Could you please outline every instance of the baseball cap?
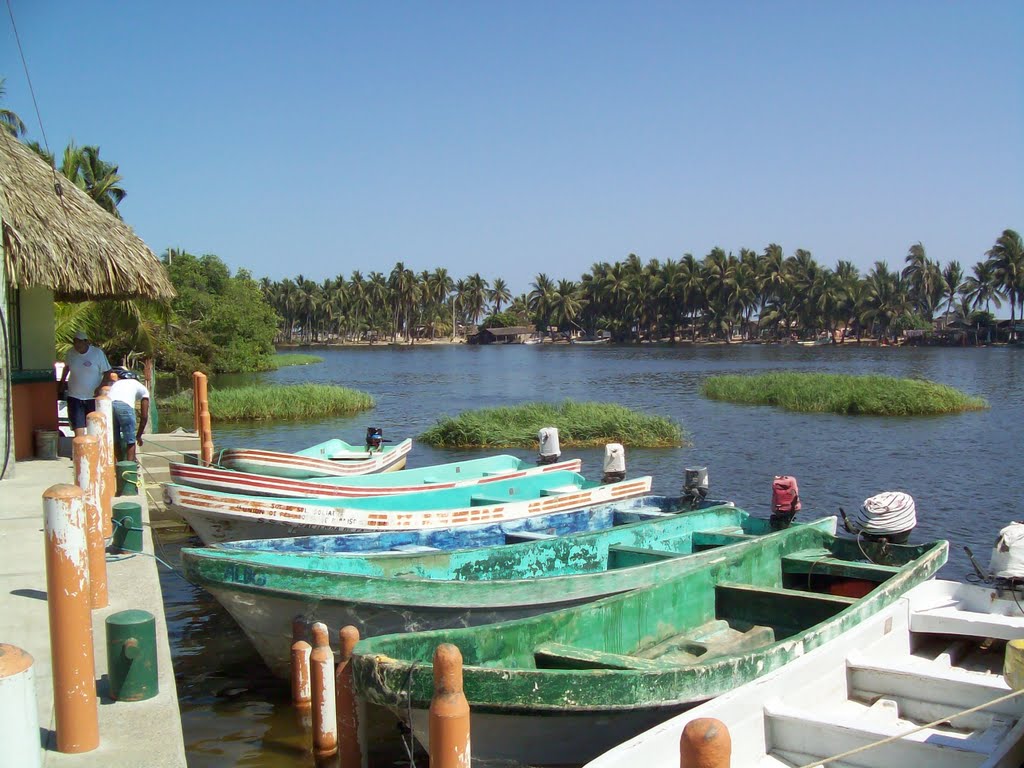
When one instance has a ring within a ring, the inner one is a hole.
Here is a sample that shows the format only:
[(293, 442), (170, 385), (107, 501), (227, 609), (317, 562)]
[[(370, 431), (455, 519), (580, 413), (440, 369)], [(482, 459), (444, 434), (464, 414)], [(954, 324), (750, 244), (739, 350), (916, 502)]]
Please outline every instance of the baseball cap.
[(74, 340), (88, 340), (89, 336), (85, 331), (81, 331), (76, 332), (74, 336)]

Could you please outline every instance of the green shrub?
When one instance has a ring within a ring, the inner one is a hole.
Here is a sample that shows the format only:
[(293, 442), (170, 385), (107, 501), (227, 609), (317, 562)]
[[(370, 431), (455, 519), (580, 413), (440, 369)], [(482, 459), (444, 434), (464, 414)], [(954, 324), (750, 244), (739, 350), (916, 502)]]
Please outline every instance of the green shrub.
[[(283, 420), (294, 420), (320, 418), (327, 416), (353, 414), (373, 408), (375, 404), (373, 398), (367, 393), (334, 385), (312, 384), (297, 384), (293, 385), (258, 385), (220, 389), (211, 388), (209, 392), (209, 407), (212, 421)], [(192, 390), (188, 389), (158, 402), (161, 408), (179, 412), (189, 412), (193, 410)]]
[(703, 392), (708, 398), (736, 403), (774, 405), (789, 410), (805, 412), (828, 412), (851, 415), (871, 415), (900, 416), (944, 414), (988, 408), (988, 403), (984, 399), (968, 395), (952, 387), (925, 380), (897, 378), (879, 375), (851, 375), (789, 372), (752, 375), (711, 376), (703, 383)]
[(444, 417), (419, 437), (421, 441), (434, 446), (456, 448), (487, 448), (536, 447), (539, 430), (544, 427), (556, 427), (559, 431), (560, 444), (569, 447), (593, 447), (615, 442), (634, 447), (673, 447), (685, 444), (683, 430), (667, 418), (641, 414), (617, 404), (566, 401), (560, 404), (530, 403), (514, 406), (483, 409), (465, 412), (455, 417)]

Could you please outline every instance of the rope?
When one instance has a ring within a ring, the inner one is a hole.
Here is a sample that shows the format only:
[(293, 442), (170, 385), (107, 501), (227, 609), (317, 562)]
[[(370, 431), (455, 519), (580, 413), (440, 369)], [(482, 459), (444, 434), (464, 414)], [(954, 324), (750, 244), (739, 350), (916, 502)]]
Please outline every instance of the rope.
[(1024, 688), (1004, 695), (986, 703), (964, 710), (955, 713), (914, 728), (910, 730), (821, 760), (817, 760), (798, 767), (801, 768), (814, 768), (838, 761), (901, 739), (913, 734), (951, 721), (956, 718), (1005, 702), (1024, 694)]

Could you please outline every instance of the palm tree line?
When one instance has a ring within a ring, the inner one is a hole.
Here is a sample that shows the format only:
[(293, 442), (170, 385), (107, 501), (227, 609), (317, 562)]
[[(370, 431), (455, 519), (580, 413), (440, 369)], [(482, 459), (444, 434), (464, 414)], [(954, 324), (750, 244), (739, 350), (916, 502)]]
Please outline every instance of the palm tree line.
[(1024, 310), (1024, 249), (1019, 233), (1007, 228), (968, 273), (957, 260), (943, 266), (928, 257), (921, 243), (910, 246), (901, 270), (877, 260), (864, 276), (848, 261), (839, 261), (834, 269), (823, 266), (806, 250), (798, 249), (788, 256), (774, 242), (759, 252), (744, 248), (735, 254), (716, 248), (700, 259), (688, 253), (677, 259), (643, 261), (634, 254), (614, 263), (595, 263), (579, 280), (555, 279), (544, 273), (536, 275), (527, 293), (513, 297), (504, 278), (489, 281), (477, 273), (456, 280), (443, 268), (416, 273), (399, 261), (389, 273), (356, 271), (317, 283), (301, 275), (275, 282), (265, 277), (260, 284), (265, 296), (283, 319), (281, 340), (308, 342), (391, 338), (408, 342), (460, 335), (483, 320), (492, 326), (532, 324), (546, 332), (605, 333), (620, 341), (688, 337), (710, 339), (812, 337), (822, 334), (868, 336), (888, 340), (908, 328), (929, 328), (939, 316), (979, 328), (992, 322), (992, 307), (1010, 306), (1011, 324)]

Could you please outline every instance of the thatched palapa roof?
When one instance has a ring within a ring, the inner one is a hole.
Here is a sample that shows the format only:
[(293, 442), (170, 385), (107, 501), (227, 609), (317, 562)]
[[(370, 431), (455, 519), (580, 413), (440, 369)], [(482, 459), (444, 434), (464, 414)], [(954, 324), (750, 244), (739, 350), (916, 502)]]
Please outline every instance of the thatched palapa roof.
[[(161, 263), (147, 245), (123, 222), (105, 211), (75, 185), (52, 169), (30, 149), (0, 129), (0, 215), (8, 285), (19, 288), (46, 287), (66, 298), (126, 298), (141, 297), (167, 301), (176, 294)], [(59, 197), (55, 190), (55, 181), (59, 181), (62, 193)]]

